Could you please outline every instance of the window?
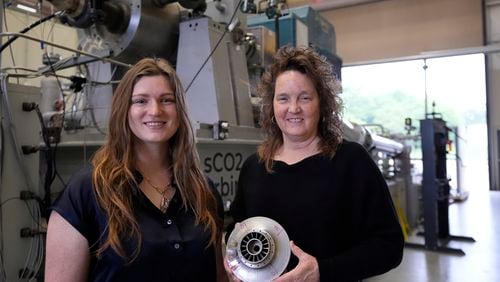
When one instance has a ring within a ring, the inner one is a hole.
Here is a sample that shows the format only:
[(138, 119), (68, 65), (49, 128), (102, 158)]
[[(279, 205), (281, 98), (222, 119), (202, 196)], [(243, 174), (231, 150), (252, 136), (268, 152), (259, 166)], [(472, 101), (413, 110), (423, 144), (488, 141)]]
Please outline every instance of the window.
[[(425, 117), (425, 103), (427, 99), (427, 113), (439, 113), (453, 131), (448, 137), (453, 143), (448, 154), (447, 171), (453, 188), (463, 188), (467, 190), (477, 186), (488, 189), (487, 138), (486, 113), (485, 59), (483, 54), (468, 55), (360, 66), (346, 67), (342, 68), (342, 77), (344, 108), (344, 117), (349, 121), (368, 126), (374, 133), (391, 137), (412, 146), (412, 157), (417, 175), (421, 170), (421, 158), (419, 132), (419, 121)], [(407, 117), (412, 119), (415, 130), (411, 132), (406, 131), (404, 122)], [(458, 159), (456, 148), (458, 142)]]

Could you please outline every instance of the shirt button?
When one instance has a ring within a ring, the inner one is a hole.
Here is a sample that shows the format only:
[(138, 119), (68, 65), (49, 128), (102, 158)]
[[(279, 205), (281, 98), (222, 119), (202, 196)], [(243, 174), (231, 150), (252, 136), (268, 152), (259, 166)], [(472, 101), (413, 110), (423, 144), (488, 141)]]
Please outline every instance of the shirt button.
[(180, 247), (180, 244), (179, 243), (175, 243), (174, 246), (174, 247), (177, 251)]
[(173, 223), (171, 219), (169, 219), (166, 221), (167, 225), (171, 225)]

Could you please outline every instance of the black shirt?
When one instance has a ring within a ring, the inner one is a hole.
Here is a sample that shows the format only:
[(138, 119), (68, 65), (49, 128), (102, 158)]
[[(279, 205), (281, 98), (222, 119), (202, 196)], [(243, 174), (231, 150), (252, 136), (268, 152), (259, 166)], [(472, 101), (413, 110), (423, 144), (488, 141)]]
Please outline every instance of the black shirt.
[[(383, 273), (398, 265), (402, 258), (404, 240), (386, 183), (378, 168), (364, 148), (358, 144), (345, 141), (341, 144), (333, 159), (320, 154), (311, 156), (297, 163), (289, 165), (280, 161), (275, 161), (273, 167), (274, 173), (268, 173), (255, 154), (249, 157), (245, 162), (240, 173), (237, 192), (231, 208), (231, 213), (236, 223), (255, 216), (265, 216), (273, 219), (283, 226), (291, 240), (305, 252), (317, 258), (319, 267), (321, 281), (356, 281), (371, 276)], [(292, 254), (288, 269), (294, 267), (298, 261)]]
[[(82, 234), (87, 240), (90, 248), (91, 256), (89, 271), (89, 281), (216, 281), (216, 267), (214, 246), (207, 247), (210, 237), (209, 230), (205, 230), (204, 226), (194, 225), (194, 216), (192, 212), (182, 208), (182, 202), (179, 192), (174, 195), (166, 213), (162, 213), (142, 192), (136, 185), (131, 185), (131, 191), (133, 195), (133, 209), (142, 234), (142, 246), (138, 257), (132, 263), (127, 264), (128, 260), (121, 257), (109, 247), (99, 259), (94, 254), (107, 237), (107, 216), (98, 205), (92, 183), (90, 169), (81, 171), (73, 176), (66, 188), (56, 201), (52, 209), (57, 212)], [(131, 254), (137, 245), (136, 240), (121, 240), (127, 254)], [(219, 195), (211, 185), (218, 202), (221, 220), (223, 216), (222, 202)], [(137, 183), (143, 178), (139, 175)]]

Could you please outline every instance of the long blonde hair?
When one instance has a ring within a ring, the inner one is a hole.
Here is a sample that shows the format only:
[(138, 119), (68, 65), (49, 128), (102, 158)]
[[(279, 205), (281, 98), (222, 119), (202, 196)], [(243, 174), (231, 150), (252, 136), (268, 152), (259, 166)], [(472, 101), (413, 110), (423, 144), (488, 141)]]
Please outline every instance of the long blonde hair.
[[(173, 174), (182, 199), (183, 207), (192, 211), (195, 216), (195, 224), (201, 224), (211, 233), (209, 245), (217, 245), (219, 237), (222, 231), (222, 224), (217, 215), (217, 205), (216, 200), (199, 166), (199, 158), (195, 145), (193, 130), (187, 114), (182, 85), (173, 67), (166, 60), (146, 58), (141, 60), (126, 72), (116, 89), (113, 96), (106, 143), (96, 152), (92, 159), (92, 163), (94, 167), (92, 179), (98, 202), (105, 212), (108, 218), (107, 238), (97, 251), (98, 257), (105, 250), (110, 247), (118, 254), (123, 257), (128, 257), (132, 262), (140, 253), (142, 235), (132, 209), (132, 186), (137, 184), (134, 177), (135, 167), (135, 159), (133, 147), (134, 138), (128, 123), (128, 113), (131, 101), (133, 87), (141, 77), (147, 76), (164, 75), (175, 90), (176, 105), (179, 121), (179, 128), (169, 141), (169, 152), (167, 157), (172, 164)], [(121, 240), (136, 239), (139, 245), (129, 257), (124, 251)]]

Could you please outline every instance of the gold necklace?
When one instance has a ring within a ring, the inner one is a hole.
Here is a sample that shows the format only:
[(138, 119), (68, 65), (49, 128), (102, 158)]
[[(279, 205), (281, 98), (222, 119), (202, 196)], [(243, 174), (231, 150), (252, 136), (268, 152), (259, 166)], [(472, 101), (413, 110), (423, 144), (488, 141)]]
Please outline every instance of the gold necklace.
[(145, 177), (144, 178), (149, 185), (153, 188), (160, 194), (162, 198), (160, 204), (160, 210), (164, 213), (167, 211), (170, 201), (168, 198), (167, 193), (170, 189), (171, 188), (171, 184), (170, 183), (166, 185), (163, 187), (159, 187), (153, 184), (149, 178)]

